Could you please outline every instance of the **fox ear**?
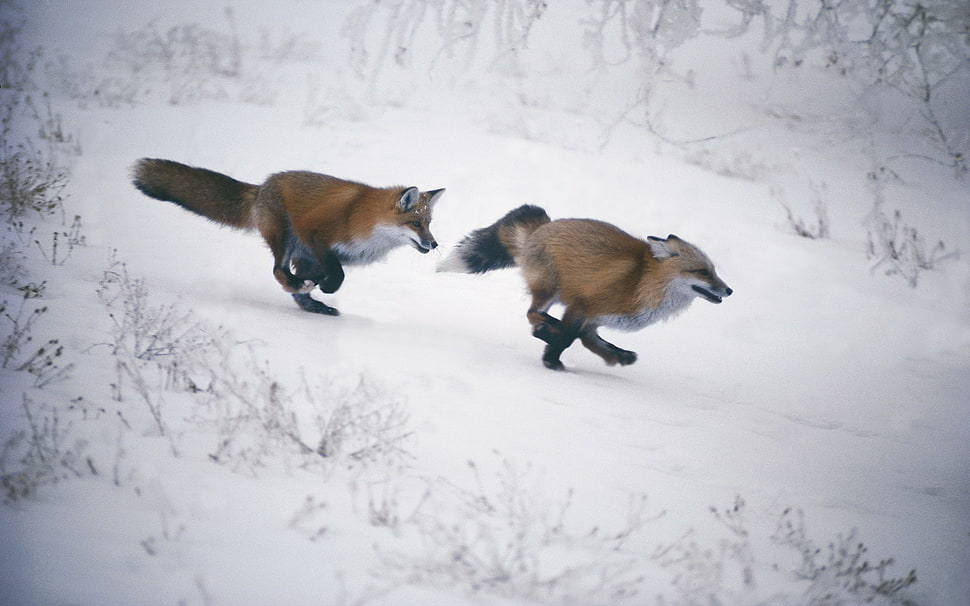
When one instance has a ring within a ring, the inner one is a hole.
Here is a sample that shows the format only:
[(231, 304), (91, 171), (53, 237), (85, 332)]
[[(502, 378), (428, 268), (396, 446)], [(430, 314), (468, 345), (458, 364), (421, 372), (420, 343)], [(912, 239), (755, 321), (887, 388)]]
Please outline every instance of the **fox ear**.
[(442, 195), (446, 190), (443, 188), (440, 189), (423, 192), (422, 197), (427, 197), (427, 201), (429, 205), (433, 207)]
[(648, 243), (651, 249), (651, 252), (656, 259), (660, 260), (678, 256), (679, 254), (670, 244), (679, 240), (676, 236), (670, 235), (667, 240), (651, 236), (648, 237)]
[(403, 191), (398, 201), (398, 207), (401, 212), (410, 212), (417, 203), (420, 197), (418, 189), (412, 186)]

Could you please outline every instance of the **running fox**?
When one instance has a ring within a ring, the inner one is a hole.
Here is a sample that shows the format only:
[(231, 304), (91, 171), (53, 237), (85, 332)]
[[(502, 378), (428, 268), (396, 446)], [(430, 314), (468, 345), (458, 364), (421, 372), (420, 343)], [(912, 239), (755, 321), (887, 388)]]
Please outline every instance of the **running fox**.
[[(628, 365), (637, 361), (636, 353), (619, 348), (598, 335), (597, 329), (601, 326), (633, 331), (672, 317), (687, 308), (696, 296), (716, 304), (734, 292), (717, 275), (710, 259), (698, 248), (674, 235), (664, 238), (649, 237), (646, 241), (632, 236), (609, 223), (588, 219), (564, 219), (552, 221), (542, 208), (524, 204), (490, 226), (479, 229), (466, 236), (440, 264), (437, 270), (479, 273), (519, 265), (533, 299), (526, 315), (531, 324), (533, 335), (547, 344), (542, 359), (547, 369), (564, 370), (560, 355), (578, 338), (587, 349), (600, 356), (609, 365)], [(565, 306), (562, 318), (558, 319), (546, 313), (555, 302)]]
[(420, 191), (414, 187), (378, 188), (313, 172), (291, 171), (274, 174), (261, 185), (243, 183), (223, 174), (167, 160), (145, 158), (136, 162), (133, 168), (133, 182), (136, 188), (152, 198), (171, 202), (218, 223), (247, 230), (258, 229), (274, 256), (273, 274), (285, 291), (290, 292), (298, 305), (306, 311), (337, 316), (337, 310), (309, 296), (316, 286), (324, 293), (335, 293), (344, 280), (343, 264), (362, 265), (380, 260), (392, 249), (402, 245), (410, 245), (423, 255), (438, 246), (429, 228), (433, 208), (445, 190)]

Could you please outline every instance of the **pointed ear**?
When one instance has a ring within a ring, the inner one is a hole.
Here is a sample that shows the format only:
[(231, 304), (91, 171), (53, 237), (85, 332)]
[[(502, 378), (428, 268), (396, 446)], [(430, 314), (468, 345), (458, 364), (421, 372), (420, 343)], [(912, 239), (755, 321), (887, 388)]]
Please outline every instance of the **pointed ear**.
[(674, 241), (678, 240), (676, 236), (671, 235), (667, 240), (651, 236), (648, 237), (648, 243), (651, 249), (651, 252), (656, 259), (660, 260), (678, 256), (679, 253), (671, 247), (671, 237)]
[(409, 187), (403, 191), (398, 201), (398, 209), (402, 212), (409, 212), (417, 203), (420, 197), (419, 190), (415, 187)]
[(427, 201), (429, 205), (433, 207), (437, 202), (441, 196), (446, 190), (444, 188), (423, 192), (422, 197), (427, 197)]

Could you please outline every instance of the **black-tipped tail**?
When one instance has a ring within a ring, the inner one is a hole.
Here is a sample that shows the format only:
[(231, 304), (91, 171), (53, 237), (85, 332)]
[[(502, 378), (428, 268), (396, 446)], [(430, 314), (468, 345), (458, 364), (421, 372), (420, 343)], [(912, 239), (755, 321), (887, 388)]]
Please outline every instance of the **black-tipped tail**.
[(528, 235), (543, 225), (550, 222), (549, 216), (542, 208), (532, 205), (523, 205), (511, 211), (494, 224), (474, 231), (464, 238), (438, 266), (438, 271), (450, 271), (466, 273), (480, 273), (515, 266), (521, 244)]

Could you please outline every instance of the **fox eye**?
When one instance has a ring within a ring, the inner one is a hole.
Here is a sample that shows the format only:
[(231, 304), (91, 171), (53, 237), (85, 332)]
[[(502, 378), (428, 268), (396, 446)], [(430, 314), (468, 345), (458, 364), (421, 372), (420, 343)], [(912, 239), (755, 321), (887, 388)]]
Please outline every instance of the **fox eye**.
[(421, 228), (422, 225), (420, 221), (413, 221), (410, 223), (413, 227), (417, 228)]
[(707, 269), (701, 269), (697, 270), (694, 270), (694, 272), (702, 277), (707, 278), (711, 277), (711, 272)]

